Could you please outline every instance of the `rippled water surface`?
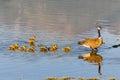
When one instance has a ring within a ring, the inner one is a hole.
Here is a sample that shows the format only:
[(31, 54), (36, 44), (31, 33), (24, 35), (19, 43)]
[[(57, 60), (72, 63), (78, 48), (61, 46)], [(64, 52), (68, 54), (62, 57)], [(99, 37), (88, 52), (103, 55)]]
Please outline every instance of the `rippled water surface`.
[[(48, 77), (56, 77), (61, 78), (67, 76), (78, 78), (82, 77), (85, 78), (89, 78), (96, 77), (102, 79), (100, 80), (105, 80), (111, 77), (118, 79), (120, 79), (120, 70), (119, 72), (120, 66), (120, 47), (112, 48), (113, 44), (114, 45), (120, 44), (120, 17), (119, 19), (120, 11), (120, 0), (95, 0), (97, 1), (91, 0), (0, 0), (0, 56), (0, 79), (5, 80), (42, 80)], [(95, 24), (98, 20), (102, 26), (102, 30), (101, 33), (104, 40), (104, 44), (100, 47), (98, 52), (103, 58), (103, 63), (101, 71), (103, 75), (99, 75), (97, 71), (98, 65), (91, 64), (78, 58), (79, 55), (89, 53), (91, 49), (80, 46), (76, 43), (84, 38), (91, 37), (96, 37), (97, 35), (96, 25)], [(28, 47), (30, 47), (27, 42), (28, 39), (33, 36), (36, 36), (37, 40), (35, 41), (35, 45), (39, 44), (43, 44), (47, 46), (50, 46), (54, 44), (58, 44), (58, 49), (56, 53), (49, 52), (45, 54), (39, 51), (37, 46), (34, 53), (17, 51), (10, 51), (6, 49), (12, 44), (17, 43), (21, 46), (25, 45)], [(71, 44), (71, 50), (70, 54), (62, 52), (62, 48)]]

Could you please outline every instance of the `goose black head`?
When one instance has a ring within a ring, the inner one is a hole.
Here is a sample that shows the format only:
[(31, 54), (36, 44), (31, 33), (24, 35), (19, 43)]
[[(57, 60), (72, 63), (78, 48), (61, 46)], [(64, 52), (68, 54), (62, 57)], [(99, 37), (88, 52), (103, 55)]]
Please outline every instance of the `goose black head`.
[(99, 30), (102, 30), (102, 27), (100, 25), (96, 28)]

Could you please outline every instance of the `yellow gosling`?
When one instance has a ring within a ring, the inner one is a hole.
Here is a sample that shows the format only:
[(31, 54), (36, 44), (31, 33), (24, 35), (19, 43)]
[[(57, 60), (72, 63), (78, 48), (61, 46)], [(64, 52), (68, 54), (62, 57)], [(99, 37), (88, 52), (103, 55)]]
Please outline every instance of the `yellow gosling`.
[(97, 27), (98, 33), (98, 37), (96, 38), (86, 38), (85, 40), (81, 41), (78, 42), (78, 44), (92, 49), (93, 50), (98, 48), (103, 44), (103, 40), (101, 36), (100, 31), (102, 28), (102, 27), (98, 25), (98, 29)]
[(29, 39), (28, 42), (29, 43), (34, 43), (34, 40)]
[(30, 38), (29, 37), (28, 42), (32, 42), (36, 41), (36, 36), (34, 36)]
[(27, 51), (27, 47), (26, 46), (22, 46), (18, 49), (21, 51), (26, 52)]
[(30, 46), (35, 47), (35, 46), (34, 42), (30, 42), (32, 43), (28, 43), (29, 45)]
[(57, 80), (59, 79), (55, 77), (51, 78), (53, 77), (49, 78), (44, 79), (46, 80)]
[(71, 46), (68, 46), (63, 48), (62, 49), (63, 52), (68, 52), (68, 54), (71, 50)]
[(35, 49), (34, 47), (30, 47), (32, 48), (28, 48), (28, 52), (30, 52), (34, 53)]
[(34, 36), (28, 39), (28, 44), (31, 46), (35, 46), (34, 42), (36, 41), (36, 36)]
[(15, 44), (13, 44), (8, 47), (8, 50), (15, 50), (13, 51), (18, 50), (19, 46), (19, 44), (17, 43)]
[(36, 41), (36, 36), (34, 36), (28, 39), (32, 40)]
[(10, 45), (8, 48), (8, 50), (12, 50), (15, 51), (15, 46), (14, 45)]
[(47, 49), (52, 52), (56, 52), (58, 48), (58, 44), (57, 46), (56, 44), (51, 46)]
[(48, 48), (46, 46), (44, 47), (40, 47), (39, 50), (41, 52), (47, 53), (48, 52)]
[(15, 49), (18, 50), (19, 48), (19, 44), (17, 43), (15, 44), (14, 45)]

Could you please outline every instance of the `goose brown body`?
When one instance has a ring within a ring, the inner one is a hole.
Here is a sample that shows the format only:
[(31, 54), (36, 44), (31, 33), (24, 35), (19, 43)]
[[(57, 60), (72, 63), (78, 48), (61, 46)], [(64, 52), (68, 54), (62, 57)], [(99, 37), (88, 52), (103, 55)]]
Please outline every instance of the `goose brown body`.
[(85, 40), (81, 41), (78, 42), (79, 45), (84, 45), (82, 46), (88, 47), (94, 49), (99, 47), (103, 44), (103, 40), (102, 37), (98, 37), (100, 38), (86, 38)]

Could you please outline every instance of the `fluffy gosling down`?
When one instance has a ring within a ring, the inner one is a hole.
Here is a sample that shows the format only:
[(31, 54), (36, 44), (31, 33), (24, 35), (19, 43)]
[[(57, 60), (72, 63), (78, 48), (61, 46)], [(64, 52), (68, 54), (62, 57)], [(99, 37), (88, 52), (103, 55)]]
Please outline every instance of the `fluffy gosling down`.
[(15, 50), (15, 46), (14, 45), (10, 45), (7, 49), (9, 50), (13, 50), (14, 51)]
[(36, 36), (34, 36), (28, 39), (28, 43), (34, 43), (35, 40), (36, 42)]
[(71, 50), (71, 46), (67, 46), (61, 49), (63, 50), (61, 51), (66, 52), (70, 52)]
[(58, 48), (58, 45), (56, 44), (51, 46), (47, 49), (52, 52), (56, 52)]
[(29, 49), (28, 47), (28, 52), (30, 52), (34, 53), (35, 49), (34, 47), (30, 47)]
[(40, 47), (39, 50), (41, 52), (47, 53), (48, 52), (48, 48), (46, 46), (44, 47)]
[(32, 37), (28, 39), (30, 40), (36, 41), (36, 36), (34, 36)]
[(22, 46), (18, 49), (21, 51), (26, 52), (27, 51), (27, 47), (26, 46)]
[(14, 50), (12, 51), (18, 50), (19, 46), (19, 44), (17, 43), (15, 44), (10, 45), (7, 49), (10, 50)]

